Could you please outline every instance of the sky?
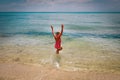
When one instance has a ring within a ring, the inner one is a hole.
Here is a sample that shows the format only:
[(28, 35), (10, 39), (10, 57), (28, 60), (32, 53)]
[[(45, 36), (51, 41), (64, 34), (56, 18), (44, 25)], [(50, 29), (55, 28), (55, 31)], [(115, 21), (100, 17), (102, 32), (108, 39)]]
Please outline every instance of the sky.
[(0, 0), (0, 12), (120, 12), (120, 0)]

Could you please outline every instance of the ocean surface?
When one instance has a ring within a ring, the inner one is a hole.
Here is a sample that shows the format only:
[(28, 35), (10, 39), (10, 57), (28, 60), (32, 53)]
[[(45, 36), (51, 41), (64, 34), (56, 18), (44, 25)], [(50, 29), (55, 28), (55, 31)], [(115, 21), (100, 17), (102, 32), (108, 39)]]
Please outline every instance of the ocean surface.
[[(93, 59), (95, 59), (92, 61), (99, 59), (103, 59), (103, 55), (102, 54), (102, 58), (99, 54), (99, 56), (91, 54), (89, 53), (101, 54), (99, 53), (104, 53), (108, 54), (109, 51), (112, 54), (116, 54), (113, 56), (120, 56), (120, 13), (115, 12), (117, 13), (111, 12), (111, 13), (87, 12), (0, 12), (0, 45), (8, 44), (23, 45), (41, 45), (39, 46), (45, 45), (49, 45), (50, 47), (53, 51), (55, 54), (54, 44), (54, 40), (52, 35), (50, 26), (52, 25), (54, 27), (54, 31), (60, 31), (61, 29), (61, 24), (64, 24), (64, 31), (62, 39), (63, 46), (63, 50), (60, 52), (63, 56), (66, 61), (69, 61), (64, 64), (69, 64), (68, 66), (72, 64), (72, 67), (75, 67), (80, 68), (81, 61), (82, 61), (86, 64), (83, 65), (82, 63), (82, 67), (88, 63), (83, 61), (87, 60), (90, 61)], [(89, 55), (87, 56), (85, 58), (85, 55)], [(67, 59), (65, 58), (70, 57)], [(44, 47), (45, 49), (47, 48), (45, 47)], [(97, 50), (96, 51), (96, 52), (93, 51)]]
[(76, 12), (68, 13), (70, 12), (65, 13), (53, 12), (3, 12), (1, 13), (0, 14), (0, 32), (1, 36), (4, 35), (8, 35), (6, 36), (13, 35), (52, 35), (50, 34), (51, 32), (50, 27), (52, 24), (55, 28), (55, 32), (57, 29), (57, 31), (59, 30), (58, 28), (62, 25), (60, 24), (64, 24), (65, 28), (64, 35), (74, 37), (88, 37), (105, 38), (120, 38), (120, 13), (96, 13), (92, 12), (90, 13), (85, 12), (85, 13)]

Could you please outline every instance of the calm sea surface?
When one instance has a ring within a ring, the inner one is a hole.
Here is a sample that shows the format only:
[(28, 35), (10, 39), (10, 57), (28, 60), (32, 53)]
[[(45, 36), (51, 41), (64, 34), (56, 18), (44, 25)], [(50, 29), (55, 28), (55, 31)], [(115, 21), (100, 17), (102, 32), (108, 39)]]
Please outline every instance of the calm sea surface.
[(85, 13), (78, 13), (80, 12), (72, 13), (58, 13), (52, 12), (54, 13), (44, 12), (26, 12), (28, 13), (22, 12), (13, 12), (15, 13), (10, 12), (4, 13), (0, 13), (0, 32), (1, 36), (4, 35), (8, 35), (6, 36), (13, 35), (17, 35), (15, 34), (24, 35), (50, 35), (51, 30), (50, 29), (50, 25), (52, 25), (55, 27), (55, 31), (58, 31), (60, 28), (61, 24), (63, 24), (65, 25), (65, 29), (64, 34), (65, 35), (73, 37), (92, 37), (109, 38), (120, 38), (120, 13)]

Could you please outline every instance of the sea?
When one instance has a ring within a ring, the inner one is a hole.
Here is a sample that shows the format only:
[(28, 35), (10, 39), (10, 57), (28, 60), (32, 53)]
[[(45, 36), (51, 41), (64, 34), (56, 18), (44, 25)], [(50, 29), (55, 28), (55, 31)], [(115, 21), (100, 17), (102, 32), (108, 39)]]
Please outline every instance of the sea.
[[(113, 66), (117, 69), (118, 69), (120, 68), (120, 62), (118, 62), (120, 57), (120, 12), (0, 12), (0, 45), (24, 45), (43, 46), (45, 50), (46, 48), (52, 52), (49, 54), (46, 50), (46, 55), (50, 55), (51, 59), (51, 54), (55, 54), (55, 50), (54, 45), (55, 41), (52, 35), (50, 26), (52, 25), (54, 28), (54, 32), (61, 31), (61, 24), (65, 25), (64, 26), (64, 31), (62, 37), (62, 43), (63, 49), (60, 53), (61, 61), (61, 65), (65, 68), (69, 66), (70, 69), (79, 69), (83, 68), (88, 69), (92, 67), (93, 68), (97, 68), (99, 67), (94, 64), (96, 64), (103, 67), (101, 68), (110, 67), (110, 69), (114, 68), (109, 66), (113, 63), (109, 62), (111, 61), (115, 61), (116, 62), (112, 64), (117, 66)], [(107, 64), (105, 67), (102, 62), (106, 62)], [(51, 49), (48, 49), (48, 45), (49, 47)], [(97, 63), (94, 61), (98, 61)], [(47, 47), (44, 46), (47, 45)], [(49, 59), (48, 62), (49, 64)]]

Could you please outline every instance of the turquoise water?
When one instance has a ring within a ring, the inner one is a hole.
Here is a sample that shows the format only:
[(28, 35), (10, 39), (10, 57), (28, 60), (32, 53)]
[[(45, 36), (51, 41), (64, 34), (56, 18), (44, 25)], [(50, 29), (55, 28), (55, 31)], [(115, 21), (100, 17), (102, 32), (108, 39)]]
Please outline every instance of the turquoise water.
[(4, 13), (0, 13), (0, 32), (1, 36), (18, 35), (50, 35), (51, 31), (50, 29), (50, 25), (52, 25), (55, 27), (55, 31), (58, 31), (60, 28), (61, 24), (64, 24), (65, 26), (64, 35), (68, 36), (77, 37), (93, 37), (110, 38), (120, 38), (120, 13), (76, 13), (56, 13), (36, 12), (26, 12), (28, 13), (22, 12), (10, 12), (6, 13), (2, 12)]
[[(28, 53), (30, 53), (36, 55), (35, 57), (31, 57), (35, 60), (37, 55), (38, 57), (38, 64), (40, 60), (42, 63), (46, 63), (46, 60), (49, 64), (50, 63), (51, 53), (55, 53), (54, 44), (54, 40), (52, 35), (50, 26), (52, 25), (54, 26), (54, 30), (55, 32), (60, 30), (61, 28), (61, 24), (64, 24), (64, 31), (62, 39), (63, 47), (62, 53), (61, 51), (60, 54), (60, 58), (59, 63), (60, 61), (60, 66), (70, 68), (80, 68), (78, 69), (85, 68), (98, 68), (98, 66), (103, 69), (105, 68), (119, 70), (120, 66), (120, 37), (120, 13), (105, 13), (89, 12), (91, 13), (83, 12), (76, 12), (68, 13), (70, 12), (65, 13), (53, 12), (1, 12), (0, 15), (0, 45), (9, 44), (15, 45), (19, 47), (19, 45), (24, 45), (24, 47), (27, 45), (32, 45), (33, 49), (29, 49), (25, 48), (26, 49), (22, 52), (27, 51), (23, 54)], [(55, 56), (56, 55), (51, 56), (53, 57), (57, 60)], [(40, 56), (44, 56), (43, 58)], [(38, 48), (41, 47), (43, 48)]]

